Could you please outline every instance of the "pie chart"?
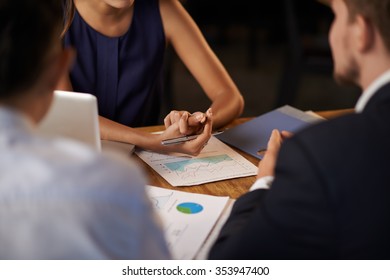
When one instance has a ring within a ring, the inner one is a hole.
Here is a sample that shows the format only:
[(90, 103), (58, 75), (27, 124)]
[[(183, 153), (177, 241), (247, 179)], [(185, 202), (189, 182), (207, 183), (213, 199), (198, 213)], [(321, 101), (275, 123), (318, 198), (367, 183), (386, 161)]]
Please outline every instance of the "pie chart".
[(179, 204), (176, 208), (179, 212), (186, 214), (196, 214), (201, 212), (202, 210), (203, 212), (203, 206), (197, 203), (190, 202), (187, 202)]

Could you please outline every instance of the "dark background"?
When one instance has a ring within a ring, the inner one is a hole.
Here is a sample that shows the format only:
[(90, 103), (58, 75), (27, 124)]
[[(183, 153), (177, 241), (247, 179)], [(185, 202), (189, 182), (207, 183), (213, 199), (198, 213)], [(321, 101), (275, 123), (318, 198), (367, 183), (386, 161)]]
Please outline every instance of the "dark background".
[[(360, 89), (336, 85), (332, 78), (332, 61), (328, 41), (328, 33), (333, 16), (330, 9), (314, 0), (284, 0), (264, 1), (246, 0), (234, 1), (208, 0), (184, 0), (181, 2), (197, 23), (211, 47), (222, 62), (244, 96), (245, 104), (244, 117), (259, 115), (284, 104), (289, 104), (302, 110), (326, 110), (353, 108), (360, 93)], [(205, 111), (210, 103), (198, 84), (173, 52), (169, 50), (166, 61), (166, 88), (168, 95), (164, 114), (172, 108), (193, 111)]]

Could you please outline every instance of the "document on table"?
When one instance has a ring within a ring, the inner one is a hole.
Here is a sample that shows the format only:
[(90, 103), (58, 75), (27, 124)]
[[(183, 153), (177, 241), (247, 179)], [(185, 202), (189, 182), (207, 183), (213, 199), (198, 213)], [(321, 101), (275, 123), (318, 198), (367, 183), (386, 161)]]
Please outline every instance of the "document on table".
[(194, 259), (205, 243), (212, 230), (228, 203), (230, 197), (222, 197), (200, 194), (196, 194), (150, 186), (147, 186), (147, 193), (157, 213), (160, 217), (163, 225), (164, 234), (169, 248), (174, 259)]
[(205, 183), (234, 178), (252, 176), (257, 174), (257, 167), (231, 148), (215, 137), (213, 135), (206, 146), (197, 157), (176, 156), (161, 154), (149, 151), (137, 150), (136, 154), (164, 178), (168, 182), (173, 186), (186, 186), (197, 185)]

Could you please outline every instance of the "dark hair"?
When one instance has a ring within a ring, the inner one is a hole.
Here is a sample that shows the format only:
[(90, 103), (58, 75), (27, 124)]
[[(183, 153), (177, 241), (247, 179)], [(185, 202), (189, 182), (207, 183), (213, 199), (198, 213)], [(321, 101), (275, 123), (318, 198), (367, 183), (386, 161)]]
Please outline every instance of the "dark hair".
[(61, 37), (63, 37), (70, 27), (72, 23), (74, 16), (75, 12), (75, 8), (73, 0), (63, 0), (64, 12), (64, 27), (62, 32)]
[(388, 51), (390, 52), (390, 0), (344, 0), (348, 8), (351, 19), (352, 21), (358, 13), (363, 16), (373, 23), (380, 33), (383, 40)]
[(41, 73), (47, 62), (47, 55), (55, 42), (56, 36), (60, 41), (60, 35), (63, 22), (63, 16), (61, 4), (60, 0), (0, 0), (0, 99), (4, 99), (9, 98), (16, 94), (33, 86)]

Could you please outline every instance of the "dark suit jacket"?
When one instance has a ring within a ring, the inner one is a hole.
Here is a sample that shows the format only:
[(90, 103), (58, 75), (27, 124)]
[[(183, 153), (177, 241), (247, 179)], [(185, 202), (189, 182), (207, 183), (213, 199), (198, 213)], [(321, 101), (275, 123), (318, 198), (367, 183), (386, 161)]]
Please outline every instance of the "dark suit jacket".
[(361, 114), (353, 114), (319, 124), (298, 133), (282, 145), (277, 163), (274, 181), (270, 190), (257, 190), (246, 194), (237, 200), (230, 216), (211, 251), (209, 257), (213, 259), (390, 259), (390, 84), (386, 84), (374, 95)]

